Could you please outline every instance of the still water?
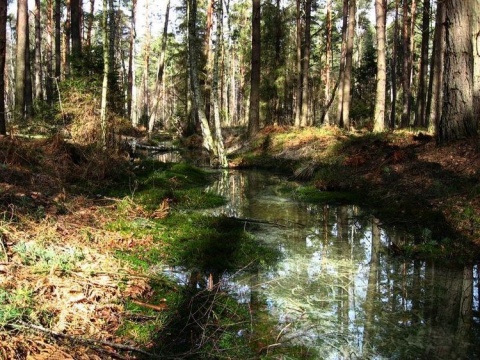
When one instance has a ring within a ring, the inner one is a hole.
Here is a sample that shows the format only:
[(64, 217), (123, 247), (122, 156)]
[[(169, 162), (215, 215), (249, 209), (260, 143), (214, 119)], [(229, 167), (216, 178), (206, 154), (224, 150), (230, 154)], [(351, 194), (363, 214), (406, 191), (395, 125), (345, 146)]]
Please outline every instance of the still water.
[[(400, 259), (391, 255), (389, 250), (391, 242), (397, 243), (412, 240), (409, 234), (382, 226), (381, 222), (356, 206), (312, 205), (295, 201), (281, 194), (287, 183), (283, 178), (259, 172), (240, 172), (224, 171), (214, 184), (207, 189), (225, 197), (229, 201), (225, 206), (213, 210), (214, 215), (224, 214), (244, 219), (255, 219), (261, 222), (254, 234), (258, 240), (278, 249), (282, 255), (277, 264), (265, 268), (254, 274), (245, 271), (223, 276), (222, 280), (239, 302), (256, 308), (273, 321), (277, 342), (271, 347), (305, 346), (320, 359), (472, 359), (480, 357), (478, 266), (474, 265), (460, 268), (449, 268), (425, 261)], [(179, 280), (187, 274), (178, 269), (172, 272)]]

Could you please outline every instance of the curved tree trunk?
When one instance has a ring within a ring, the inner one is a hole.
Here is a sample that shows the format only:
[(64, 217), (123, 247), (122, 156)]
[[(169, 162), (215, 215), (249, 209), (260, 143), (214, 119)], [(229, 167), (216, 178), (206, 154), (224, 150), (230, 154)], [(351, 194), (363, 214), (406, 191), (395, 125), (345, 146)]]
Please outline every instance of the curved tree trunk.
[(192, 97), (192, 105), (195, 116), (199, 118), (203, 141), (203, 147), (209, 152), (211, 163), (214, 164), (218, 161), (218, 150), (215, 144), (203, 105), (204, 104), (200, 88), (198, 77), (198, 68), (196, 55), (198, 49), (196, 45), (197, 32), (196, 29), (197, 5), (196, 0), (188, 0), (187, 3), (188, 29), (188, 55), (190, 70), (190, 78)]

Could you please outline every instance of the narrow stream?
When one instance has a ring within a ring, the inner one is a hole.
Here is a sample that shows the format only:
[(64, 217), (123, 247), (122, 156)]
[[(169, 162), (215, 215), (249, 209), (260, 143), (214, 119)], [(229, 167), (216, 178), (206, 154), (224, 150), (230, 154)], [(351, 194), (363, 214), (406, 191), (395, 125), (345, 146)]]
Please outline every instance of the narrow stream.
[[(389, 244), (411, 240), (411, 235), (383, 227), (380, 221), (356, 206), (318, 206), (297, 202), (281, 195), (288, 182), (274, 175), (253, 171), (225, 171), (214, 184), (207, 189), (225, 197), (229, 201), (225, 206), (212, 210), (213, 214), (255, 219), (262, 222), (254, 232), (255, 238), (278, 249), (282, 255), (280, 261), (254, 274), (245, 271), (223, 276), (222, 280), (240, 302), (254, 309), (254, 320), (267, 317), (275, 324), (271, 330), (276, 333), (277, 344), (270, 344), (272, 348), (299, 345), (306, 347), (320, 359), (467, 359), (480, 358), (479, 309), (479, 296), (478, 267), (446, 268), (427, 261), (398, 259), (389, 254)], [(180, 281), (186, 281), (187, 273), (178, 268), (168, 271)]]

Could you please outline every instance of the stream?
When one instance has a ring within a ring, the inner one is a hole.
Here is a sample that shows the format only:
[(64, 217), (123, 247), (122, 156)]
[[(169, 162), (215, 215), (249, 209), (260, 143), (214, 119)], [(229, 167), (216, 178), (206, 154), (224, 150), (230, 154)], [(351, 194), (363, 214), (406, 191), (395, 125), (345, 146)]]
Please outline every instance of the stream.
[[(298, 346), (306, 349), (318, 359), (472, 359), (480, 357), (479, 270), (477, 265), (447, 268), (429, 261), (407, 260), (391, 255), (390, 244), (413, 240), (412, 235), (394, 228), (390, 229), (382, 225), (380, 221), (355, 205), (313, 205), (295, 201), (281, 194), (289, 182), (281, 177), (257, 171), (224, 171), (207, 190), (221, 195), (228, 200), (226, 205), (209, 211), (214, 215), (224, 215), (245, 219), (256, 219), (258, 223), (253, 232), (256, 239), (277, 249), (281, 255), (277, 263), (266, 265), (257, 272), (239, 271), (234, 274), (223, 274), (221, 280), (238, 302), (253, 309), (253, 322), (267, 318), (278, 342), (269, 345), (281, 354), (281, 348)], [(188, 281), (188, 271), (181, 267), (164, 269), (180, 283)], [(425, 237), (429, 237), (429, 229), (424, 229)]]

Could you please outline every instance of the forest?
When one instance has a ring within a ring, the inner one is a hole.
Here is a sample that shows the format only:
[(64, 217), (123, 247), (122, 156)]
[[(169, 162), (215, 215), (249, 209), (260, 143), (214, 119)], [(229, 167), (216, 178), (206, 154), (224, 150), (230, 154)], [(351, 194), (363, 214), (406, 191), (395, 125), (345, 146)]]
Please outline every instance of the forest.
[(0, 6), (0, 359), (179, 359), (187, 358), (302, 359), (341, 358), (348, 352), (352, 358), (474, 358), (480, 354), (480, 342), (470, 337), (479, 330), (480, 266), (480, 145), (478, 136), (480, 112), (480, 0), (88, 0), (4, 0)]

